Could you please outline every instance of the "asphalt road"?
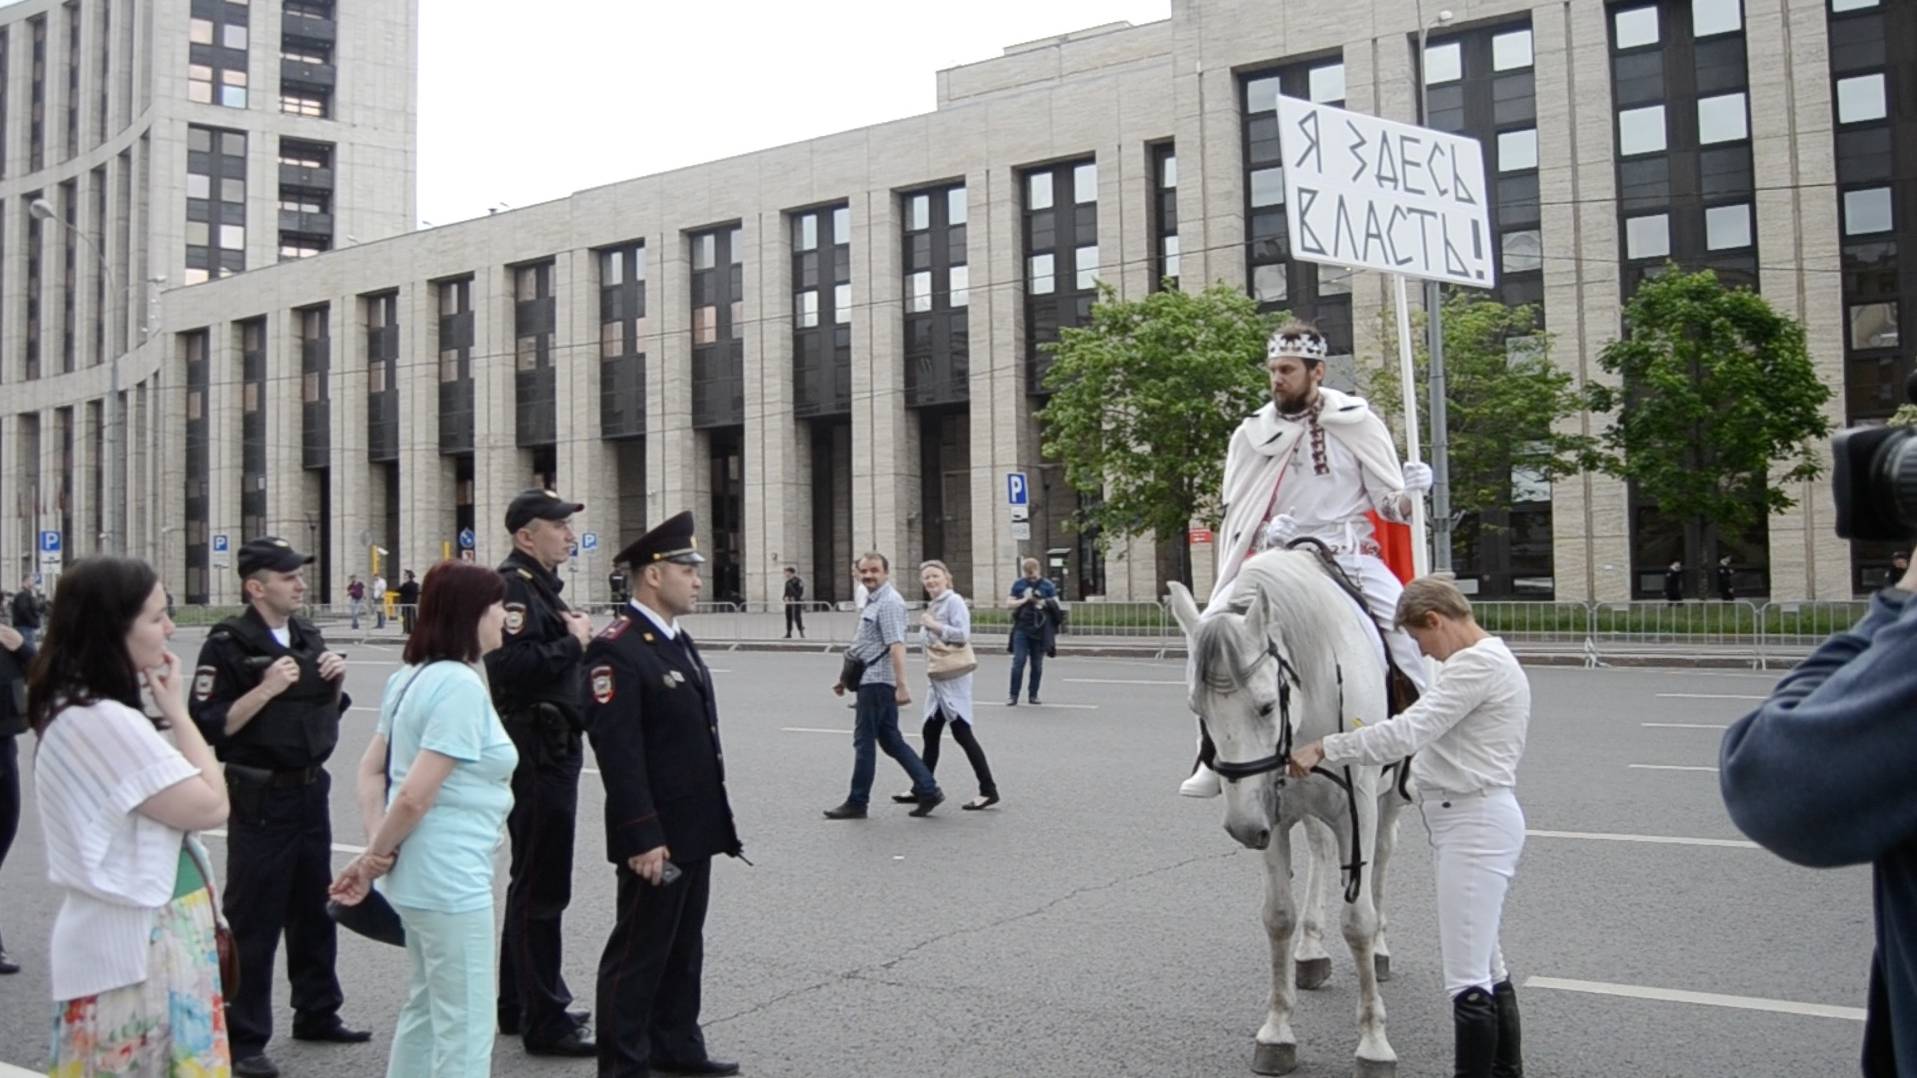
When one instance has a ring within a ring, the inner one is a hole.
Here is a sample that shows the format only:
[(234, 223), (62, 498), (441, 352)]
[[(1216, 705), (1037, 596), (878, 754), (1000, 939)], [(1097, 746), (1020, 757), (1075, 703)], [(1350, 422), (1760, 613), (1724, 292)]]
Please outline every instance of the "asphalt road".
[[(709, 654), (719, 686), (733, 801), (753, 867), (726, 860), (716, 867), (703, 1009), (711, 1050), (759, 1075), (842, 1078), (1245, 1075), (1268, 988), (1259, 860), (1223, 833), (1221, 803), (1176, 798), (1192, 749), (1178, 662), (1080, 658), (1050, 664), (1041, 708), (982, 706), (977, 726), (1006, 800), (988, 813), (958, 811), (973, 791), (964, 757), (949, 741), (940, 773), (953, 800), (929, 820), (911, 819), (881, 796), (907, 784), (883, 756), (872, 820), (828, 823), (818, 813), (845, 795), (851, 712), (826, 692), (838, 662), (827, 655)], [(1861, 1009), (1871, 934), (1868, 871), (1804, 871), (1737, 842), (1709, 769), (1715, 762), (1719, 731), (1769, 688), (1773, 675), (1534, 668), (1536, 708), (1519, 799), (1533, 833), (1507, 906), (1504, 948), (1516, 977), (1625, 986), (1619, 996), (1529, 985), (1522, 992), (1530, 1075), (1751, 1076), (1853, 1073), (1861, 1021), (1807, 1013), (1800, 1003)], [(1404, 1077), (1449, 1074), (1451, 1027), (1439, 975), (1428, 843), (1415, 812), (1405, 817), (1390, 897), (1395, 980), (1386, 986), (1390, 1034)], [(48, 1027), (47, 944), (54, 910), (29, 783), (21, 834), (0, 876), (0, 928), (26, 973), (0, 980), (0, 1059), (33, 1067), (44, 1055)], [(342, 932), (339, 964), (349, 1021), (377, 1030), (373, 1044), (341, 1048), (277, 1040), (270, 1050), (289, 1076), (380, 1075), (407, 973), (402, 954)], [(597, 774), (584, 776), (566, 974), (589, 1005), (598, 955), (612, 920), (613, 872), (604, 859)], [(1334, 980), (1300, 998), (1301, 1076), (1348, 1075), (1357, 1034), (1351, 961), (1333, 933)], [(362, 644), (349, 648), (351, 711), (336, 762), (335, 841), (353, 845), (361, 835), (346, 789), (397, 650)], [(590, 1062), (534, 1059), (504, 1038), (496, 1048), (494, 1074), (589, 1075)], [(984, 655), (978, 699), (997, 704), (1008, 661)], [(1750, 998), (1729, 1007), (1643, 997), (1646, 988)], [(283, 977), (275, 987), (282, 1033), (290, 1021)], [(190, 659), (198, 640), (183, 632), (176, 645)], [(1732, 844), (1647, 843), (1671, 836)]]

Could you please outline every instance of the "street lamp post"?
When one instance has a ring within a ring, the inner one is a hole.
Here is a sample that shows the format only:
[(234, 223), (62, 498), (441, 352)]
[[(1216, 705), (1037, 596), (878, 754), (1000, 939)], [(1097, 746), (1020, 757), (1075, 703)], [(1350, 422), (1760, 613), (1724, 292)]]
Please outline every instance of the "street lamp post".
[[(1442, 297), (1439, 282), (1427, 281), (1424, 285), (1429, 357), (1429, 423), (1431, 430), (1430, 463), (1432, 470), (1433, 569), (1440, 572), (1451, 572), (1453, 568), (1452, 531), (1449, 474), (1445, 366), (1441, 316)], [(1427, 42), (1430, 26), (1423, 18), (1421, 1), (1419, 7), (1418, 95), (1420, 124), (1429, 125), (1427, 54)], [(1436, 24), (1443, 28), (1453, 20), (1453, 12), (1447, 9), (1437, 12)]]
[[(127, 463), (125, 458), (123, 426), (124, 416), (118, 415), (120, 391), (120, 358), (124, 348), (114, 349), (113, 333), (103, 334), (103, 343), (110, 353), (110, 390), (104, 413), (107, 461), (117, 468), (120, 477), (118, 497), (108, 490), (104, 531), (109, 536), (112, 554), (126, 553), (124, 526), (127, 491)], [(99, 245), (74, 224), (59, 215), (46, 198), (36, 198), (29, 205), (29, 212), (36, 220), (59, 223), (86, 244), (94, 253), (107, 286), (107, 295), (121, 294), (108, 261)], [(99, 318), (107, 318), (106, 312), (97, 312)]]

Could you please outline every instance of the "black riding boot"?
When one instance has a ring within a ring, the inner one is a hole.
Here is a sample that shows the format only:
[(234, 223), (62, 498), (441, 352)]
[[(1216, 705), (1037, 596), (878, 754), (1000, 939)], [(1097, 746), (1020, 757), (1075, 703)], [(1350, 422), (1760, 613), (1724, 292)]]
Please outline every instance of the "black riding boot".
[(1492, 1078), (1494, 1059), (1498, 1045), (1498, 1011), (1492, 996), (1481, 988), (1471, 987), (1454, 998), (1454, 1078)]
[(1491, 1073), (1494, 1078), (1523, 1078), (1520, 1015), (1515, 988), (1507, 978), (1494, 986), (1493, 993), (1497, 1015), (1497, 1037), (1495, 1057)]

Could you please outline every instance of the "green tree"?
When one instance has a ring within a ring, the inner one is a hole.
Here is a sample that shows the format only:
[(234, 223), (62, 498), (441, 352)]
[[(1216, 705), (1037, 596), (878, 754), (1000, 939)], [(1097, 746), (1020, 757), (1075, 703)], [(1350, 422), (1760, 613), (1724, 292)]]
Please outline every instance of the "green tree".
[(1062, 329), (1058, 342), (1044, 346), (1053, 359), (1044, 383), (1052, 396), (1042, 411), (1045, 453), (1063, 464), (1068, 484), (1089, 495), (1073, 518), (1075, 528), (1096, 528), (1100, 543), (1147, 534), (1176, 544), (1182, 581), (1191, 583), (1187, 527), (1195, 519), (1216, 526), (1222, 514), (1219, 495), (1230, 437), (1241, 420), (1268, 399), (1269, 385), (1261, 360), (1276, 316), (1261, 314), (1245, 292), (1220, 283), (1195, 294), (1168, 288), (1136, 300), (1119, 300), (1111, 287), (1102, 283), (1089, 325)]
[(1683, 528), (1684, 564), (1698, 568), (1715, 563), (1724, 538), (1744, 535), (1772, 514), (1795, 505), (1788, 486), (1815, 478), (1822, 472), (1816, 445), (1832, 428), (1822, 409), (1832, 395), (1811, 364), (1801, 324), (1776, 310), (1756, 291), (1725, 288), (1709, 270), (1689, 274), (1669, 265), (1664, 273), (1641, 284), (1624, 310), (1625, 336), (1606, 345), (1598, 360), (1619, 384), (1587, 386), (1586, 397), (1592, 412), (1615, 414), (1590, 462), (1608, 474), (1635, 484), (1639, 495)]
[[(1517, 476), (1546, 483), (1580, 471), (1591, 439), (1558, 429), (1559, 420), (1578, 414), (1583, 405), (1570, 374), (1550, 362), (1551, 335), (1539, 329), (1537, 310), (1529, 305), (1511, 306), (1461, 292), (1450, 292), (1443, 304), (1451, 520), (1433, 522), (1434, 529), (1466, 526), (1460, 539), (1469, 544), (1479, 529), (1495, 528), (1513, 502)], [(1370, 374), (1368, 396), (1381, 413), (1401, 423), (1402, 406), (1395, 320), (1386, 317), (1386, 362)], [(1420, 317), (1414, 330), (1414, 375), (1421, 430), (1428, 454), (1430, 437), (1428, 340)]]

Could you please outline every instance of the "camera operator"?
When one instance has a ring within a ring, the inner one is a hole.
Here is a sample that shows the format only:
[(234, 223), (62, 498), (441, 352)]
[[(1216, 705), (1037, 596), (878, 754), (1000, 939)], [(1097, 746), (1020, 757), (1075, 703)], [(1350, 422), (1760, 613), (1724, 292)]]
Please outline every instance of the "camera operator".
[[(1721, 791), (1732, 819), (1746, 835), (1787, 860), (1814, 868), (1873, 863), (1876, 924), (1862, 1062), (1866, 1078), (1917, 1078), (1917, 842), (1917, 794), (1910, 779), (1917, 762), (1917, 738), (1911, 737), (1912, 703), (1917, 697), (1917, 572), (1906, 569), (1899, 580), (1872, 596), (1867, 614), (1850, 629), (1836, 633), (1780, 682), (1759, 709), (1729, 727), (1720, 750)], [(1834, 442), (1837, 531), (1842, 538), (1883, 541), (1907, 539), (1917, 516), (1911, 493), (1917, 486), (1917, 439), (1909, 429), (1877, 428), (1842, 432)]]

